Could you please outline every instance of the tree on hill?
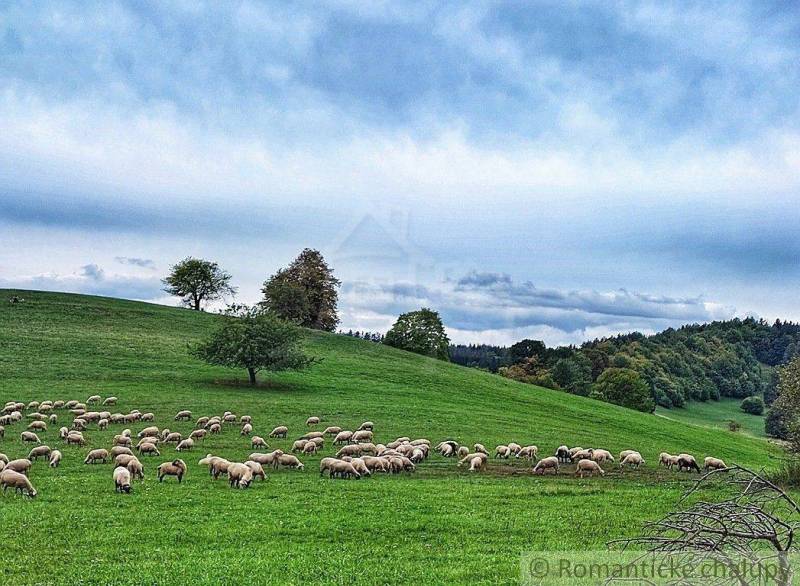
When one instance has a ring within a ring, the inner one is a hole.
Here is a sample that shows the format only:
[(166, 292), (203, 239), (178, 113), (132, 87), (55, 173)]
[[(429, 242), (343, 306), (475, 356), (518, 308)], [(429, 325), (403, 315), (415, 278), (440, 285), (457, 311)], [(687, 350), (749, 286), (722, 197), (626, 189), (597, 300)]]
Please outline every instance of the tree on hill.
[(592, 387), (590, 397), (648, 413), (655, 411), (655, 405), (648, 386), (634, 370), (622, 368), (609, 368), (602, 373)]
[(776, 430), (783, 427), (790, 442), (792, 451), (800, 453), (800, 357), (795, 357), (789, 364), (779, 369), (778, 396), (770, 410), (766, 423), (769, 434), (771, 424)]
[(210, 364), (234, 368), (242, 368), (247, 370), (250, 384), (255, 386), (257, 373), (263, 370), (274, 372), (289, 370), (299, 370), (309, 366), (316, 360), (304, 353), (301, 346), (303, 333), (300, 328), (267, 312), (253, 310), (245, 307), (239, 307), (237, 316), (227, 316), (221, 327), (206, 340), (190, 350), (194, 356)]
[(263, 284), (262, 291), (264, 295), (262, 306), (279, 317), (305, 327), (327, 331), (334, 331), (339, 321), (337, 310), (339, 280), (333, 276), (333, 271), (329, 268), (320, 252), (306, 247), (287, 269), (280, 269)]
[(171, 295), (181, 297), (181, 302), (195, 310), (200, 310), (202, 303), (221, 299), (228, 295), (234, 295), (237, 289), (230, 285), (231, 275), (219, 267), (217, 263), (191, 257), (187, 257), (171, 267), (169, 275), (161, 281), (167, 286), (163, 289)]
[(755, 415), (762, 415), (765, 407), (763, 399), (757, 396), (752, 396), (744, 399), (741, 403), (740, 407), (743, 412)]
[(440, 317), (438, 313), (427, 308), (423, 308), (419, 310), (402, 314), (385, 336), (384, 343), (394, 347), (443, 360), (448, 360), (449, 340)]
[(546, 352), (546, 347), (543, 341), (529, 339), (525, 339), (512, 345), (509, 349), (510, 358), (514, 364), (535, 356), (540, 358), (543, 357)]

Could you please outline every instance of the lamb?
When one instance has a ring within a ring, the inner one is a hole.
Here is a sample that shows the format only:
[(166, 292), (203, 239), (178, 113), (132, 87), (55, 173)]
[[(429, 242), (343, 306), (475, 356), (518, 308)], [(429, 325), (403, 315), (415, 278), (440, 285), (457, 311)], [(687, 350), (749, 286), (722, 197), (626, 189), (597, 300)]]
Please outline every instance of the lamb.
[(473, 447), (474, 451), (477, 452), (483, 453), (488, 455), (489, 453), (483, 444), (477, 443), (475, 443)]
[(507, 445), (498, 445), (495, 449), (495, 458), (501, 458), (508, 459), (511, 453)]
[(105, 399), (102, 403), (103, 406), (109, 406), (116, 405), (118, 398), (113, 396)]
[(31, 450), (28, 456), (28, 460), (34, 461), (40, 457), (49, 457), (52, 451), (50, 447), (46, 445), (42, 445), (36, 447)]
[(261, 478), (262, 482), (266, 480), (266, 475), (264, 470), (261, 464), (251, 460), (249, 460), (244, 463), (251, 471), (254, 478)]
[(609, 451), (602, 449), (597, 449), (592, 451), (591, 459), (601, 464), (607, 461), (614, 462), (615, 460)]
[(105, 463), (109, 456), (109, 452), (103, 448), (99, 449), (91, 450), (86, 457), (83, 464), (93, 464), (99, 462)]
[(192, 416), (192, 415), (191, 411), (187, 410), (181, 410), (175, 415), (174, 420), (176, 421), (187, 420), (191, 420)]
[(340, 431), (335, 437), (333, 443), (337, 445), (340, 444), (344, 444), (348, 443), (351, 439), (353, 435), (353, 431)]
[(288, 433), (288, 428), (285, 426), (279, 426), (274, 428), (268, 437), (275, 438), (286, 438)]
[(53, 450), (50, 454), (49, 465), (52, 469), (58, 467), (62, 458), (62, 453), (58, 450)]
[(180, 484), (187, 471), (187, 467), (184, 461), (180, 459), (177, 459), (171, 462), (167, 462), (163, 463), (158, 466), (158, 476), (159, 482), (163, 482), (164, 476), (175, 476)]
[(131, 474), (133, 478), (139, 478), (144, 481), (144, 473), (143, 466), (139, 460), (135, 457), (128, 462), (126, 467)]
[(228, 468), (229, 483), (232, 488), (235, 486), (239, 488), (247, 488), (252, 483), (253, 475), (251, 468), (241, 463), (232, 463)]
[(42, 431), (42, 432), (47, 430), (47, 424), (43, 421), (34, 421), (28, 425), (27, 429), (31, 431)]
[(190, 451), (194, 446), (194, 442), (190, 437), (179, 442), (176, 447), (176, 451)]
[(677, 464), (679, 472), (685, 470), (690, 473), (693, 470), (700, 474), (701, 471), (695, 459), (692, 455), (688, 454), (679, 454), (677, 458)]
[(285, 454), (278, 457), (278, 462), (281, 466), (300, 470), (304, 470), (304, 465), (294, 456), (289, 454)]
[(252, 425), (248, 423), (247, 423), (242, 426), (240, 434), (243, 436), (248, 436), (252, 433), (253, 429)]
[(145, 443), (138, 446), (138, 450), (141, 455), (149, 454), (158, 456), (160, 453), (157, 447), (154, 443), (145, 442)]
[(29, 471), (32, 466), (32, 462), (27, 459), (23, 458), (21, 459), (17, 459), (6, 462), (5, 470), (12, 470), (19, 473), (27, 475)]
[(583, 478), (585, 474), (592, 476), (596, 473), (599, 473), (603, 477), (605, 473), (598, 463), (592, 460), (588, 459), (581, 459), (577, 464), (576, 468), (575, 475)]
[(543, 475), (547, 473), (557, 474), (559, 470), (559, 456), (551, 456), (542, 459), (533, 467), (533, 473), (536, 474)]
[(258, 436), (253, 436), (251, 439), (251, 448), (261, 447), (265, 448), (269, 447), (267, 443), (262, 437)]
[(113, 472), (113, 478), (115, 485), (115, 492), (122, 493), (131, 493), (131, 475), (129, 469), (122, 467), (116, 467)]
[(190, 434), (189, 438), (195, 440), (199, 440), (204, 441), (205, 436), (208, 434), (208, 431), (204, 429), (194, 429)]
[(529, 460), (533, 460), (537, 458), (538, 452), (538, 447), (534, 445), (524, 446), (516, 455), (516, 458), (521, 458)]
[(37, 443), (37, 444), (41, 443), (40, 439), (36, 434), (32, 432), (25, 431), (21, 433), (21, 438), (22, 442), (33, 443)]
[(566, 445), (562, 445), (557, 448), (555, 455), (559, 463), (566, 463), (571, 462), (571, 458), (569, 453), (569, 449)]
[(723, 460), (713, 457), (705, 457), (704, 460), (704, 471), (713, 470), (717, 470), (727, 468), (727, 466)]
[(285, 454), (281, 449), (277, 449), (272, 452), (267, 454), (259, 453), (253, 453), (248, 457), (250, 461), (251, 460), (267, 466), (271, 466), (277, 470), (279, 457)]
[(306, 421), (306, 426), (311, 426), (316, 425), (320, 423), (320, 418), (316, 416), (310, 416)]
[(468, 470), (469, 472), (479, 471), (482, 467), (484, 463), (484, 459), (476, 456), (470, 460), (470, 466)]
[(13, 470), (5, 469), (0, 474), (0, 484), (3, 488), (4, 494), (9, 487), (16, 489), (14, 490), (31, 498), (36, 498), (37, 492), (28, 478), (24, 475)]
[(334, 436), (338, 434), (338, 433), (342, 431), (342, 428), (337, 426), (329, 426), (322, 432), (325, 434), (329, 436)]
[(635, 451), (630, 451), (620, 462), (620, 469), (626, 465), (637, 469), (642, 465), (645, 464), (645, 461), (639, 453)]

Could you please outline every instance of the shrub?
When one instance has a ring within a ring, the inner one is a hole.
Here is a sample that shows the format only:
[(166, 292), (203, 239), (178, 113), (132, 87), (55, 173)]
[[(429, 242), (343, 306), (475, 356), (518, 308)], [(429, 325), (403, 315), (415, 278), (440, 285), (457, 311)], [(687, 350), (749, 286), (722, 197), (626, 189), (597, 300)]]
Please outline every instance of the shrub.
[(762, 398), (757, 396), (752, 396), (744, 399), (740, 406), (741, 410), (747, 413), (755, 415), (762, 415), (764, 412), (764, 402)]

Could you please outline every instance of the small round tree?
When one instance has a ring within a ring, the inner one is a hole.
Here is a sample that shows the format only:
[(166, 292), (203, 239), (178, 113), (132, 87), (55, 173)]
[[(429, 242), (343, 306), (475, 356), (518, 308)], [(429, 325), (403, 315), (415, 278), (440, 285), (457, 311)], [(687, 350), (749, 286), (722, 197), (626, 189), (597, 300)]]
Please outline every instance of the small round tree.
[(655, 403), (648, 385), (644, 382), (636, 371), (625, 368), (607, 368), (598, 378), (592, 387), (590, 397), (648, 413), (653, 412), (655, 408)]
[(753, 396), (745, 398), (742, 402), (740, 406), (741, 410), (747, 413), (755, 415), (762, 415), (764, 412), (765, 406), (764, 402), (762, 398), (757, 396)]
[(192, 354), (210, 364), (247, 369), (250, 384), (255, 386), (257, 373), (263, 370), (274, 372), (304, 369), (316, 360), (304, 353), (301, 346), (303, 335), (300, 328), (269, 313), (245, 310), (242, 315), (235, 317), (227, 317), (221, 327), (206, 340), (192, 349)]
[(180, 297), (183, 303), (195, 310), (200, 310), (203, 302), (218, 300), (226, 296), (235, 294), (236, 288), (230, 285), (231, 275), (219, 267), (217, 263), (201, 259), (187, 257), (171, 267), (169, 275), (161, 281), (166, 285), (164, 290), (171, 295)]
[(427, 308), (423, 308), (419, 310), (402, 314), (385, 336), (384, 343), (391, 346), (443, 360), (449, 360), (449, 340), (440, 317), (438, 313)]

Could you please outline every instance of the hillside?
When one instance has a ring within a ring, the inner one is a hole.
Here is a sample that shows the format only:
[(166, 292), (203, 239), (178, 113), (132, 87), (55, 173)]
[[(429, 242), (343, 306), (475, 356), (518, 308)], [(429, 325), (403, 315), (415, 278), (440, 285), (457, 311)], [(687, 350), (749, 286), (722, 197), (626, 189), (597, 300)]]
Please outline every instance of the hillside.
[[(150, 476), (128, 496), (114, 495), (110, 465), (85, 466), (80, 463), (87, 449), (61, 447), (54, 426), (43, 434), (46, 442), (64, 451), (65, 461), (57, 471), (38, 463), (30, 475), (40, 494), (34, 502), (7, 495), (2, 501), (3, 573), (8, 583), (67, 582), (86, 578), (88, 567), (99, 581), (113, 582), (132, 572), (153, 583), (176, 571), (184, 581), (333, 582), (506, 582), (518, 579), (520, 553), (537, 548), (601, 547), (609, 539), (632, 534), (644, 522), (670, 510), (687, 478), (655, 467), (659, 451), (711, 454), (748, 466), (769, 465), (773, 448), (761, 439), (672, 421), (580, 397), (517, 382), (345, 336), (309, 332), (308, 351), (324, 360), (307, 372), (279, 375), (255, 389), (244, 386), (245, 373), (207, 366), (189, 357), (185, 348), (214, 327), (217, 316), (149, 304), (85, 296), (22, 291), (25, 302), (14, 306), (4, 301), (14, 292), (0, 289), (0, 399), (20, 401), (117, 395), (122, 412), (135, 408), (156, 413), (156, 425), (188, 433), (193, 424), (171, 421), (178, 409), (191, 409), (196, 415), (232, 412), (252, 415), (256, 432), (265, 436), (276, 424), (289, 425), (290, 439), (269, 443), (287, 450), (310, 414), (321, 416), (324, 424), (351, 428), (367, 418), (375, 422), (377, 439), (386, 442), (400, 435), (494, 445), (511, 441), (537, 444), (542, 454), (551, 454), (559, 444), (605, 447), (615, 453), (633, 446), (649, 461), (645, 471), (619, 473), (613, 465), (604, 478), (579, 480), (566, 473), (550, 478), (532, 477), (523, 462), (491, 463), (488, 471), (474, 476), (458, 469), (453, 461), (434, 455), (413, 474), (347, 482), (321, 479), (315, 471), (320, 457), (305, 457), (306, 472), (279, 471), (248, 491), (232, 491), (221, 481), (213, 483), (196, 461), (208, 451), (239, 461), (252, 451), (236, 429), (229, 429), (186, 456), (190, 471), (183, 485), (155, 482), (153, 460), (144, 462)], [(0, 442), (0, 450), (12, 458), (24, 455), (17, 425)], [(86, 432), (91, 447), (109, 446), (116, 428)], [(37, 548), (60, 552), (42, 566)], [(173, 457), (166, 452), (156, 463)]]

